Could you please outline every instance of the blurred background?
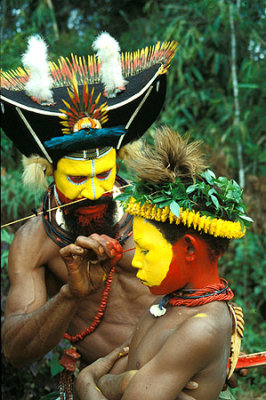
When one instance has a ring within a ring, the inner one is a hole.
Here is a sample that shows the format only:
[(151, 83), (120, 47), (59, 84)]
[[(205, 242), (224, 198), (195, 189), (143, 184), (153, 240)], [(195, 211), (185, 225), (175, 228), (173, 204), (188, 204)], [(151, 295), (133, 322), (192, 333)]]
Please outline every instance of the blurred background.
[[(139, 0), (1, 0), (1, 68), (5, 70), (21, 66), (21, 55), (26, 49), (28, 37), (35, 33), (41, 34), (49, 45), (49, 58), (55, 62), (59, 56), (68, 56), (72, 53), (82, 56), (92, 53), (91, 45), (97, 34), (105, 30), (118, 40), (122, 51), (133, 51), (166, 40), (176, 40), (179, 44), (177, 53), (172, 61), (168, 76), (168, 90), (164, 109), (159, 119), (145, 135), (145, 140), (152, 141), (155, 127), (164, 124), (172, 127), (182, 134), (189, 133), (192, 139), (202, 139), (211, 169), (218, 175), (224, 175), (237, 181), (243, 189), (249, 215), (254, 221), (246, 236), (231, 243), (230, 250), (220, 261), (220, 274), (228, 280), (235, 294), (236, 301), (243, 309), (245, 317), (245, 335), (241, 345), (244, 352), (251, 353), (265, 350), (266, 280), (264, 276), (265, 266), (265, 201), (266, 189), (265, 166), (266, 157), (265, 148), (266, 128), (265, 95), (265, 62), (266, 58), (265, 41), (266, 26), (265, 3), (259, 0), (192, 0), (188, 1), (172, 0), (147, 1)], [(56, 349), (29, 367), (18, 370), (11, 367), (2, 354), (2, 400), (21, 400), (38, 399), (56, 389), (59, 379), (58, 359), (65, 344), (60, 344)], [(2, 224), (32, 214), (32, 209), (40, 205), (42, 193), (31, 192), (22, 185), (21, 178), (22, 171), (21, 155), (13, 146), (9, 139), (1, 131), (1, 204)], [(239, 386), (233, 392), (238, 400), (266, 399), (266, 387), (265, 368), (253, 368), (246, 378), (238, 378)], [(20, 222), (1, 230), (2, 316), (9, 284), (7, 266), (8, 248)], [(128, 176), (122, 163), (120, 169), (121, 175)]]

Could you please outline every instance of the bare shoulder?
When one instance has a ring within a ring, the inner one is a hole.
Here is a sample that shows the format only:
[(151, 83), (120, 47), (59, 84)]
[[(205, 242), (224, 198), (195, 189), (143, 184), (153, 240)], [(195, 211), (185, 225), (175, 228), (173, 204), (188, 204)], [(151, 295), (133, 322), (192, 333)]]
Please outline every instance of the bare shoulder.
[(231, 337), (232, 321), (228, 308), (225, 302), (214, 302), (198, 307), (196, 307), (190, 310), (188, 316), (182, 324), (175, 330), (174, 337), (183, 338), (183, 344), (189, 341), (189, 347), (193, 349), (193, 346), (206, 355), (207, 353), (211, 358), (214, 353), (217, 353), (217, 349), (225, 344), (227, 345)]
[(35, 217), (29, 221), (19, 228), (15, 235), (12, 243), (10, 247), (9, 256), (9, 268), (13, 268), (15, 264), (16, 265), (26, 266), (41, 265), (47, 263), (53, 252), (56, 251), (58, 252), (58, 246), (54, 245), (53, 244), (46, 234), (41, 217)]
[[(16, 239), (20, 240), (29, 236), (41, 235), (42, 231), (40, 228), (43, 226), (42, 219), (42, 217), (38, 216), (32, 218), (24, 224), (16, 231), (15, 235), (15, 239)], [(44, 233), (44, 228), (43, 231)]]

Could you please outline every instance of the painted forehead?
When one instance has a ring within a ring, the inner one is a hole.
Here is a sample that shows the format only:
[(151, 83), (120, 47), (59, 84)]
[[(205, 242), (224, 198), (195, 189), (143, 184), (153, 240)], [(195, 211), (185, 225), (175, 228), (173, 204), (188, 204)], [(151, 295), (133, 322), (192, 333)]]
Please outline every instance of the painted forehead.
[(91, 169), (92, 164), (96, 170), (97, 168), (97, 172), (101, 172), (105, 170), (114, 166), (116, 161), (116, 153), (115, 149), (111, 148), (109, 150), (96, 158), (92, 159), (88, 159), (81, 157), (69, 155), (64, 157), (59, 160), (57, 166), (57, 170), (62, 172), (66, 174), (75, 173), (73, 172), (79, 173), (86, 172), (87, 169)]
[(156, 247), (156, 239), (159, 239), (164, 241), (167, 242), (167, 241), (159, 230), (152, 224), (143, 218), (141, 217), (134, 217), (133, 228), (133, 236), (134, 240), (137, 244), (141, 246), (148, 245), (151, 247)]

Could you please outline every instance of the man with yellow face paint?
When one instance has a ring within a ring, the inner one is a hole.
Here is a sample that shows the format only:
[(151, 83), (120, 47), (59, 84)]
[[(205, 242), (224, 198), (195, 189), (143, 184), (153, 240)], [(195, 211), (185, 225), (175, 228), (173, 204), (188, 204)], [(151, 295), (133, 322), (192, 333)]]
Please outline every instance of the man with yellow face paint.
[[(118, 399), (131, 400), (145, 398), (145, 400), (174, 400), (185, 394), (181, 391), (190, 379), (196, 380), (200, 386), (192, 393), (196, 400), (217, 400), (228, 376), (232, 374), (239, 354), (244, 322), (241, 308), (231, 304), (233, 293), (225, 280), (219, 277), (217, 265), (219, 257), (226, 251), (230, 239), (244, 237), (245, 229), (239, 221), (250, 220), (243, 212), (245, 206), (240, 202), (241, 190), (235, 181), (229, 181), (224, 177), (216, 178), (212, 171), (207, 170), (200, 150), (198, 142), (191, 143), (166, 127), (155, 135), (155, 149), (146, 148), (133, 154), (129, 164), (136, 172), (138, 180), (119, 199), (124, 203), (125, 211), (134, 216), (133, 235), (136, 249), (132, 264), (137, 270), (137, 277), (143, 285), (147, 286), (151, 293), (158, 296), (152, 305), (145, 312), (137, 324), (129, 346), (127, 361), (121, 358), (121, 351), (115, 351), (82, 370), (77, 379), (75, 387), (78, 400)], [(235, 194), (227, 194), (232, 186)], [(215, 196), (216, 200), (211, 201), (211, 196)]]
[[(112, 88), (99, 81), (100, 60), (92, 63), (74, 57), (70, 60), (62, 58), (56, 63), (44, 65), (36, 76), (36, 51), (25, 55), (26, 63), (25, 68), (2, 74), (1, 122), (5, 132), (24, 155), (24, 183), (44, 183), (45, 176), (53, 176), (54, 180), (45, 192), (40, 215), (31, 219), (17, 231), (9, 253), (10, 290), (8, 294), (2, 331), (2, 339), (4, 354), (13, 365), (19, 368), (41, 358), (58, 344), (64, 336), (76, 349), (67, 349), (62, 360), (63, 370), (61, 392), (71, 393), (71, 377), (76, 368), (75, 362), (81, 355), (81, 367), (89, 364), (108, 353), (128, 339), (144, 309), (150, 305), (154, 298), (146, 287), (139, 285), (131, 264), (134, 244), (132, 234), (132, 216), (123, 212), (113, 193), (118, 192), (128, 183), (116, 174), (116, 153), (121, 146), (139, 138), (156, 119), (164, 103), (166, 87), (166, 71), (176, 49), (175, 42), (166, 42), (145, 50), (145, 57), (143, 52), (127, 53), (127, 60), (134, 60), (131, 65), (122, 65), (124, 78)], [(30, 38), (29, 45), (40, 46), (37, 59), (45, 46), (41, 38)], [(51, 87), (42, 88), (45, 82), (51, 82)], [(111, 40), (105, 34), (104, 45)], [(43, 77), (46, 68), (49, 76)], [(120, 53), (114, 57), (119, 61)], [(30, 64), (35, 64), (32, 72)], [(113, 50), (117, 43), (112, 42)]]
[(66, 156), (59, 160), (54, 175), (57, 191), (65, 196), (69, 201), (74, 199), (87, 198), (91, 200), (96, 200), (103, 196), (107, 192), (111, 193), (113, 187), (115, 182), (116, 172), (116, 153), (115, 149), (111, 148), (96, 159), (88, 160), (85, 159)]

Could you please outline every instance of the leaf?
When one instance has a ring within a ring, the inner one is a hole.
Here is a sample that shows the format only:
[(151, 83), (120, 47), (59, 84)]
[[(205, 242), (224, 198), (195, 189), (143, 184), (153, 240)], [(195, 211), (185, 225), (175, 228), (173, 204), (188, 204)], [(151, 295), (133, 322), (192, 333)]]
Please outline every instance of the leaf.
[(197, 189), (199, 185), (197, 184), (189, 186), (186, 190), (186, 193), (189, 193), (187, 194), (191, 193)]
[(254, 222), (255, 221), (251, 218), (245, 215), (239, 215), (240, 218), (250, 222)]
[(219, 203), (219, 202), (216, 196), (212, 195), (210, 196), (212, 201), (216, 208), (218, 210), (220, 206)]
[(172, 201), (170, 205), (170, 211), (177, 217), (179, 217), (180, 213), (180, 206), (174, 201)]
[(168, 199), (170, 200), (167, 200), (163, 202), (162, 202), (159, 204), (158, 205), (159, 208), (163, 208), (170, 205), (172, 201), (172, 199)]
[(260, 87), (256, 84), (250, 83), (239, 83), (238, 86), (240, 88), (254, 89), (258, 89)]
[(200, 174), (209, 184), (213, 184), (213, 181), (216, 177), (213, 171), (212, 171), (208, 169), (208, 170)]
[(217, 191), (213, 188), (211, 188), (208, 192), (208, 196), (212, 195), (213, 194), (217, 194)]
[(161, 202), (167, 200), (167, 198), (163, 196), (158, 197), (154, 198), (152, 202), (156, 204)]
[(128, 199), (129, 195), (125, 193), (123, 193), (119, 195), (115, 198), (116, 201), (120, 201), (122, 202)]

